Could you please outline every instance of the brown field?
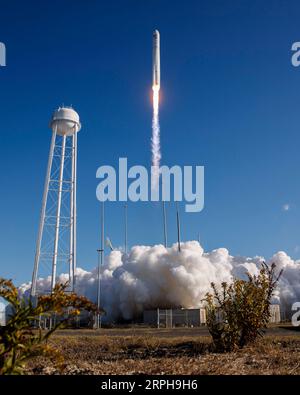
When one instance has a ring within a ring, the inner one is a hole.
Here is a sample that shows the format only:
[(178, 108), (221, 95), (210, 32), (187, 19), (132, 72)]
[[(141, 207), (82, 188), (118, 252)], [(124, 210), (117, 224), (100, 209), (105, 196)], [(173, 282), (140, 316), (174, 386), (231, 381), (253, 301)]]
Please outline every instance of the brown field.
[(27, 369), (29, 374), (68, 374), (72, 375), (115, 374), (207, 374), (211, 375), (238, 374), (246, 375), (257, 374), (285, 374), (296, 375), (300, 374), (300, 331), (287, 325), (270, 327), (264, 337), (251, 346), (231, 353), (217, 354), (212, 351), (211, 340), (206, 328), (181, 328), (171, 329), (129, 328), (102, 329), (97, 331), (87, 330), (67, 330), (61, 331), (53, 338), (52, 342), (61, 352), (64, 357), (64, 361), (61, 370), (51, 363), (40, 357), (29, 363)]

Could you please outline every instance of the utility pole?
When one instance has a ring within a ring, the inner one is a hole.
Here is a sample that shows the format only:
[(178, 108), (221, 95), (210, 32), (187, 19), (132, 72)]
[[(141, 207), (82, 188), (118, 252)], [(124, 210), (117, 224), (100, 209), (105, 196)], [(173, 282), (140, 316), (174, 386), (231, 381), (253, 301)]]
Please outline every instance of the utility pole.
[(181, 252), (181, 248), (180, 231), (180, 220), (178, 207), (178, 203), (176, 201), (176, 209), (177, 225), (177, 231), (178, 247), (178, 251)]
[(167, 237), (167, 223), (166, 212), (165, 201), (162, 202), (163, 208), (163, 221), (164, 237), (164, 245), (166, 249), (167, 247), (168, 242)]
[(97, 309), (98, 307), (97, 318), (96, 327), (97, 329), (101, 328), (101, 315), (100, 311), (101, 305), (101, 268), (103, 264), (104, 258), (104, 202), (102, 202), (101, 211), (101, 238), (100, 249), (97, 249), (98, 255), (98, 273), (97, 280), (98, 284), (97, 291)]
[(127, 254), (128, 246), (128, 230), (127, 226), (128, 226), (127, 222), (128, 220), (127, 207), (128, 207), (126, 203), (124, 206), (124, 208), (125, 230), (125, 254)]

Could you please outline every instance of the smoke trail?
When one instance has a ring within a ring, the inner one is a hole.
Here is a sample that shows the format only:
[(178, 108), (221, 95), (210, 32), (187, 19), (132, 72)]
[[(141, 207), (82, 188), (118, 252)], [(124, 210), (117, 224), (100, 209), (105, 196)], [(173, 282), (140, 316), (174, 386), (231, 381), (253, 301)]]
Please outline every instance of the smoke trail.
[(160, 136), (159, 113), (159, 86), (154, 85), (152, 89), (153, 89), (153, 107), (152, 130), (152, 137), (151, 141), (152, 157), (152, 172), (153, 178), (152, 187), (154, 190), (158, 189), (159, 183), (159, 170), (161, 157), (160, 146)]

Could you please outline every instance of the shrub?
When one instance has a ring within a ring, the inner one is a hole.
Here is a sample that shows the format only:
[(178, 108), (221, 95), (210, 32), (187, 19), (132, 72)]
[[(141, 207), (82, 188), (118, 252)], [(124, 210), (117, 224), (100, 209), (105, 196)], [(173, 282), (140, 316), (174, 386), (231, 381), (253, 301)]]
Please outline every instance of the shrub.
[[(59, 351), (49, 345), (48, 340), (53, 333), (59, 328), (63, 327), (71, 318), (79, 314), (81, 309), (97, 312), (97, 307), (86, 298), (72, 293), (66, 293), (65, 291), (68, 284), (60, 284), (56, 285), (52, 293), (48, 295), (40, 295), (35, 302), (19, 297), (18, 290), (11, 281), (0, 278), (0, 295), (12, 306), (13, 312), (6, 326), (0, 327), (0, 374), (24, 374), (26, 362), (31, 358), (39, 355), (43, 355), (55, 360), (58, 365), (62, 365), (63, 359)], [(46, 331), (34, 328), (33, 323), (42, 315), (47, 315), (51, 317), (54, 313), (61, 318), (50, 330)], [(67, 309), (68, 314), (66, 318), (64, 317)]]
[(213, 293), (207, 293), (205, 298), (207, 313), (207, 325), (217, 352), (231, 351), (237, 347), (242, 348), (247, 344), (255, 341), (258, 336), (263, 336), (263, 329), (266, 328), (270, 318), (270, 307), (272, 295), (275, 288), (282, 273), (276, 274), (276, 265), (272, 264), (269, 268), (268, 264), (263, 263), (258, 275), (253, 276), (249, 273), (247, 273), (248, 280), (234, 279), (230, 285), (223, 281), (219, 290), (213, 282), (212, 285)]

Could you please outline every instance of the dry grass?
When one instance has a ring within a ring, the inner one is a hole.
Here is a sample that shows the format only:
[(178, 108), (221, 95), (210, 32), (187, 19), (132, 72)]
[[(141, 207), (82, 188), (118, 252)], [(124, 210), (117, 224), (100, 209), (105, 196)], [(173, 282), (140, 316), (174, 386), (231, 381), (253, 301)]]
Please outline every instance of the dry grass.
[(60, 349), (65, 359), (64, 369), (60, 371), (48, 362), (41, 358), (31, 361), (28, 366), (28, 373), (33, 374), (138, 374), (142, 373), (151, 374), (240, 374), (244, 375), (259, 374), (300, 374), (300, 335), (284, 336), (267, 336), (250, 347), (230, 353), (222, 354), (217, 354), (213, 352), (209, 337), (202, 336), (201, 338), (190, 337), (170, 338), (145, 335), (141, 336), (87, 336), (83, 335), (73, 336), (58, 335), (53, 340), (54, 344)]

